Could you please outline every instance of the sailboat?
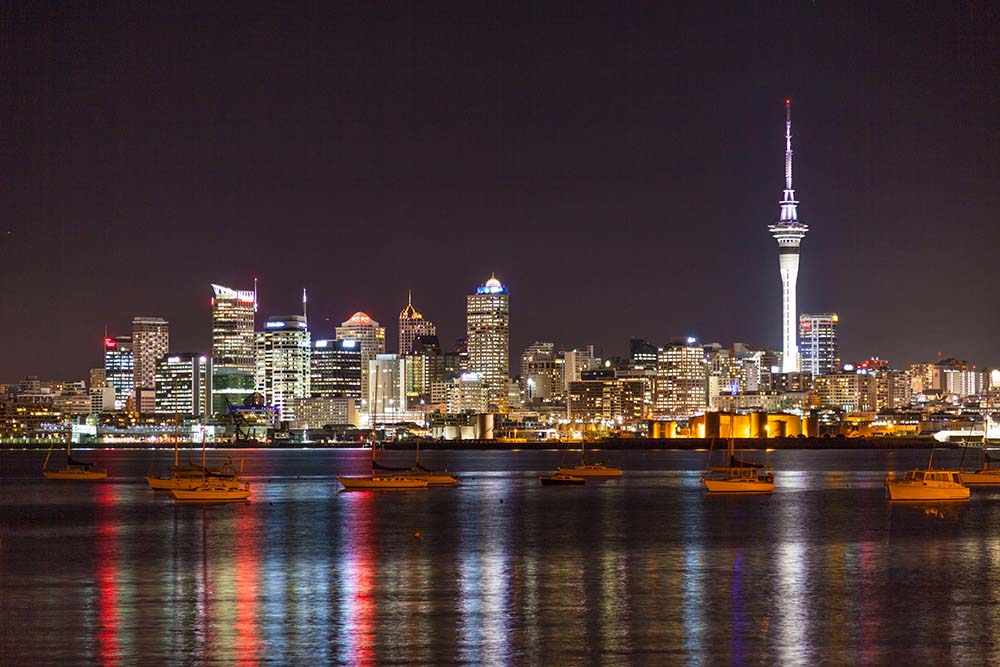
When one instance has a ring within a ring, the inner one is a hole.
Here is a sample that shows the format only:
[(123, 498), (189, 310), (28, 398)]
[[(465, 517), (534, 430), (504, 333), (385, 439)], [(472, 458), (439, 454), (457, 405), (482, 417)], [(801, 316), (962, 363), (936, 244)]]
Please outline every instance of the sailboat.
[(375, 457), (377, 441), (376, 416), (376, 407), (378, 391), (378, 374), (376, 370), (375, 385), (375, 399), (372, 403), (371, 410), (372, 431), (371, 446), (372, 451), (371, 466), (371, 475), (359, 477), (352, 477), (337, 475), (338, 482), (347, 490), (399, 490), (426, 489), (429, 483), (428, 479), (412, 475), (395, 473), (390, 470), (390, 475), (381, 475), (377, 474), (378, 466)]
[[(727, 465), (721, 466), (709, 466), (708, 471), (702, 475), (701, 480), (709, 492), (718, 493), (772, 493), (775, 489), (772, 467), (752, 463), (736, 458), (734, 450), (734, 440), (731, 436), (728, 441), (727, 451), (728, 455)], [(711, 447), (709, 453), (709, 463), (711, 459)]]
[[(965, 472), (960, 470), (959, 477), (962, 483), (971, 486), (1000, 486), (1000, 467), (994, 468), (990, 466), (992, 459), (987, 450), (988, 446), (987, 435), (989, 428), (989, 418), (984, 425), (981, 446), (983, 457), (983, 466), (974, 472)], [(969, 448), (963, 439), (963, 447), (962, 462), (964, 462), (965, 455)], [(970, 435), (974, 423), (970, 427)], [(961, 462), (959, 468), (963, 467)]]
[(425, 479), (429, 486), (450, 486), (458, 484), (458, 478), (446, 471), (437, 471), (426, 468), (420, 462), (419, 440), (416, 445), (416, 459), (413, 467), (408, 468), (384, 466), (373, 459), (373, 471), (376, 476), (389, 476), (398, 475), (411, 477), (415, 479)]
[(983, 455), (984, 459), (982, 467), (973, 472), (959, 472), (959, 478), (962, 483), (969, 486), (1000, 486), (1000, 467), (991, 467), (992, 459), (987, 451), (983, 450)]
[(587, 464), (585, 458), (585, 441), (581, 439), (581, 461), (579, 465), (573, 467), (563, 466), (557, 466), (558, 473), (575, 477), (592, 478), (608, 478), (621, 477), (622, 473), (620, 468), (608, 466), (600, 462)]
[(884, 481), (889, 500), (896, 501), (968, 500), (970, 496), (970, 488), (962, 482), (960, 471), (954, 470), (932, 469), (934, 450), (932, 446), (927, 468), (907, 471), (902, 479), (897, 478), (891, 474)]
[(207, 503), (232, 502), (247, 500), (251, 494), (250, 486), (248, 482), (241, 486), (237, 477), (234, 485), (230, 480), (213, 478), (209, 475), (206, 463), (206, 437), (204, 429), (202, 435), (202, 450), (201, 479), (196, 485), (179, 488), (175, 487), (169, 489), (175, 500), (179, 502), (203, 502)]
[(47, 466), (53, 450), (54, 443), (50, 446), (43, 465), (42, 472), (45, 479), (64, 481), (101, 481), (107, 478), (107, 469), (94, 469), (93, 464), (77, 461), (72, 458), (71, 453), (71, 426), (67, 429), (66, 440), (66, 448), (67, 462), (66, 467), (58, 470), (48, 470)]
[(240, 476), (233, 468), (230, 459), (222, 469), (210, 468), (191, 463), (185, 466), (179, 465), (178, 436), (178, 422), (175, 416), (174, 447), (174, 464), (168, 469), (168, 473), (162, 476), (148, 475), (145, 479), (150, 488), (157, 491), (169, 491), (174, 489), (191, 490), (198, 488), (208, 479), (215, 483), (236, 488), (241, 487)]

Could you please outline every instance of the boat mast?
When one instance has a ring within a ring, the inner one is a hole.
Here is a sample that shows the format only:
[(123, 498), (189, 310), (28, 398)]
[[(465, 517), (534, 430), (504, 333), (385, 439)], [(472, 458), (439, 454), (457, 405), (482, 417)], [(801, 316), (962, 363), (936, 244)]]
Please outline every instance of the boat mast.
[(178, 432), (179, 428), (179, 413), (175, 411), (174, 430), (174, 466), (177, 467), (179, 466), (179, 454), (178, 449), (179, 445), (178, 442), (179, 436)]
[(377, 434), (377, 409), (379, 368), (376, 363), (375, 375), (374, 394), (371, 409), (372, 435), (372, 472), (374, 476), (375, 453)]

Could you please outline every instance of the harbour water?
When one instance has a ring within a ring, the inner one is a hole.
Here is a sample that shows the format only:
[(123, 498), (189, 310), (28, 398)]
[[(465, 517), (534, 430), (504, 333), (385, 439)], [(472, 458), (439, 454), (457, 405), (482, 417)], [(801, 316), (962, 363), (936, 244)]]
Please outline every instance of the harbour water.
[[(623, 479), (571, 487), (542, 487), (536, 477), (574, 458), (561, 452), (426, 452), (421, 461), (460, 474), (460, 487), (407, 492), (339, 493), (335, 473), (363, 473), (369, 456), (362, 450), (248, 450), (209, 456), (243, 458), (254, 493), (249, 504), (184, 506), (148, 490), (141, 476), (166, 468), (173, 453), (101, 450), (76, 454), (108, 468), (108, 483), (45, 483), (39, 475), (43, 452), (0, 452), (0, 663), (5, 665), (254, 664), (604, 664), (985, 664), (997, 661), (1000, 617), (1000, 491), (975, 490), (971, 501), (957, 504), (895, 505), (884, 500), (884, 473), (926, 464), (926, 450), (790, 451), (768, 453), (779, 489), (770, 496), (709, 496), (699, 484), (704, 452), (636, 451), (607, 453), (604, 461), (626, 470)], [(382, 462), (403, 465), (412, 462), (412, 452), (387, 452)], [(935, 465), (956, 464), (957, 452), (938, 452)]]

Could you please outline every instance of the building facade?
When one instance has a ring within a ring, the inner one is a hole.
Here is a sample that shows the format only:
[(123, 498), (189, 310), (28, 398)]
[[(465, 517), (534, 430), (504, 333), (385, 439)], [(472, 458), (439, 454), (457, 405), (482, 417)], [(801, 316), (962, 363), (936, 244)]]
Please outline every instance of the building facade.
[(799, 351), (801, 358), (801, 371), (817, 376), (841, 371), (837, 333), (839, 321), (839, 316), (835, 313), (809, 314), (804, 313), (799, 316)]
[(311, 359), (311, 378), (310, 395), (315, 398), (347, 397), (354, 399), (361, 399), (362, 360), (361, 345), (354, 339), (335, 340), (321, 339), (314, 342)]
[(549, 400), (560, 394), (563, 386), (562, 371), (564, 364), (558, 362), (553, 342), (535, 341), (521, 354), (520, 371), (520, 377), (523, 390), (527, 401), (540, 400)]
[(507, 289), (494, 275), (477, 289), (475, 293), (467, 296), (466, 320), (467, 324), (468, 368), (485, 382), (490, 402), (502, 411), (506, 410), (508, 398), (509, 372), (509, 294)]
[(371, 380), (367, 402), (369, 415), (374, 415), (378, 423), (385, 423), (397, 421), (406, 417), (407, 405), (405, 392), (406, 376), (406, 358), (393, 354), (380, 354), (369, 362), (369, 373)]
[(310, 397), (311, 377), (311, 350), (310, 337), (305, 316), (292, 315), (281, 317), (270, 317), (265, 323), (263, 331), (257, 333), (256, 346), (256, 391), (262, 394), (266, 404), (275, 408), (281, 421), (295, 421), (294, 400)]
[(157, 362), (155, 376), (155, 412), (159, 414), (202, 417), (208, 406), (206, 402), (211, 395), (211, 365), (208, 355), (193, 353), (174, 353), (162, 356)]
[(133, 354), (131, 336), (120, 336), (112, 338), (108, 337), (104, 338), (105, 358), (105, 379), (113, 384), (115, 394), (115, 410), (125, 410), (130, 398), (134, 400), (134, 358)]
[(694, 337), (683, 339), (673, 339), (670, 343), (659, 350), (656, 375), (656, 385), (654, 393), (655, 413), (658, 418), (687, 418), (705, 411), (707, 405), (705, 356), (703, 349)]
[(255, 316), (257, 311), (257, 290), (238, 290), (213, 284), (212, 309), (212, 413), (224, 413), (230, 405), (242, 406), (255, 390), (256, 352)]
[(336, 338), (343, 340), (348, 339), (355, 340), (360, 345), (362, 374), (361, 379), (361, 395), (366, 401), (370, 391), (370, 362), (379, 355), (385, 353), (385, 329), (367, 314), (363, 312), (357, 312), (336, 328)]
[(414, 340), (420, 336), (436, 336), (436, 327), (412, 306), (412, 298), (410, 298), (407, 305), (401, 312), (399, 318), (399, 342), (398, 354), (407, 355), (412, 353)]
[(133, 383), (135, 388), (154, 388), (156, 375), (157, 363), (169, 350), (169, 324), (165, 319), (154, 317), (134, 317), (132, 323), (132, 344), (134, 360), (134, 374)]

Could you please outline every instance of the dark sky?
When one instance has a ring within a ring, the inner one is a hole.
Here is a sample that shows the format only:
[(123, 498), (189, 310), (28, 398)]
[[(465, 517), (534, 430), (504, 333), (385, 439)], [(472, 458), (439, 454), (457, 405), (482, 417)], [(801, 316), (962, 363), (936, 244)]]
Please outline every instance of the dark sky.
[(0, 251), (4, 260), (0, 296), (0, 379), (78, 377), (102, 363), (100, 337), (128, 332), (133, 314), (167, 317), (174, 351), (210, 349), (209, 282), (246, 287), (259, 275), (262, 316), (298, 311), (301, 287), (309, 288), (313, 335), (325, 336), (357, 309), (387, 324), (391, 346), (408, 287), (448, 347), (464, 332), (464, 295), (495, 272), (511, 288), (512, 360), (535, 338), (571, 347), (595, 343), (608, 355), (624, 354), (630, 335), (660, 343), (679, 335), (780, 347), (780, 289), (776, 244), (766, 226), (777, 220), (783, 173), (784, 99), (792, 98), (800, 219), (808, 224), (798, 286), (801, 312), (839, 311), (844, 360), (880, 355), (900, 364), (954, 354), (986, 366), (1000, 364), (997, 254), (1000, 234), (1000, 4), (967, 3), (748, 2), (725, 6), (708, 3), (413, 3), (223, 4), (5, 3), (0, 11)]

